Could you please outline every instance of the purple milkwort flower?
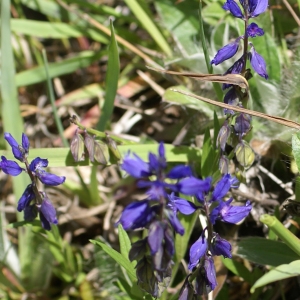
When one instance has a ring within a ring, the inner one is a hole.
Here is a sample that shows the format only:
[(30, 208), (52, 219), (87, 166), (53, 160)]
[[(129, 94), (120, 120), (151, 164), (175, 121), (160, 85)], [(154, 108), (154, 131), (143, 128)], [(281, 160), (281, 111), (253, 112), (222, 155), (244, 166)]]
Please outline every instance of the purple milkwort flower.
[(42, 204), (37, 206), (38, 208), (39, 213), (42, 226), (45, 230), (51, 230), (51, 224), (53, 224), (57, 225), (58, 223), (58, 221), (56, 215), (56, 211), (49, 199), (47, 197), (45, 193), (41, 193), (43, 194), (43, 199)]
[(214, 58), (211, 62), (211, 64), (213, 64), (217, 65), (232, 57), (237, 53), (239, 46), (239, 40), (244, 37), (239, 37), (233, 42), (226, 45), (218, 51)]
[(4, 173), (9, 175), (16, 176), (20, 174), (23, 170), (16, 162), (9, 160), (5, 159), (7, 158), (3, 156), (1, 156), (0, 167)]
[(266, 11), (266, 10), (268, 6), (268, 0), (249, 0), (248, 3), (249, 7), (250, 19), (252, 16), (252, 18), (256, 17)]
[(219, 235), (220, 234), (214, 233), (213, 240), (211, 246), (211, 251), (212, 255), (218, 255), (216, 256), (223, 255), (224, 258), (232, 258), (231, 249), (231, 244), (226, 240), (220, 237)]
[[(178, 191), (178, 184), (170, 184), (165, 182), (165, 179), (180, 179), (186, 177), (192, 176), (192, 169), (188, 166), (182, 165), (178, 165), (173, 168), (166, 174), (165, 173), (167, 166), (165, 155), (164, 143), (160, 143), (158, 150), (158, 155), (152, 154), (154, 153), (149, 153), (148, 160), (149, 158), (149, 163), (145, 162), (137, 155), (133, 153), (133, 158), (129, 152), (125, 157), (121, 166), (123, 170), (133, 177), (139, 179), (137, 186), (141, 188), (146, 188), (148, 189), (146, 193), (149, 197), (149, 199), (156, 200), (167, 197), (166, 189), (170, 189), (172, 191)], [(156, 176), (155, 180), (151, 181), (146, 177)]]
[(221, 7), (225, 10), (228, 11), (232, 12), (231, 13), (234, 17), (243, 19), (244, 17), (244, 16), (238, 4), (233, 0), (227, 0), (227, 2)]
[(46, 159), (42, 159), (39, 157), (37, 157), (30, 163), (29, 168), (32, 173), (39, 178), (42, 183), (48, 185), (52, 186), (56, 186), (61, 184), (67, 179), (63, 176), (57, 176), (57, 175), (46, 172), (43, 168), (47, 167), (48, 165), (48, 160)]
[(216, 185), (212, 194), (212, 198), (211, 201), (217, 201), (221, 199), (226, 195), (230, 188), (237, 188), (238, 186), (238, 179), (237, 181), (236, 177), (232, 176), (229, 174), (225, 174), (218, 182)]
[[(20, 212), (24, 210), (24, 219), (27, 221), (31, 221), (36, 218), (39, 212), (42, 227), (47, 230), (51, 230), (51, 224), (57, 224), (56, 212), (47, 195), (43, 192), (38, 191), (36, 184), (37, 177), (42, 183), (47, 185), (56, 186), (61, 184), (67, 179), (63, 176), (59, 176), (49, 173), (44, 170), (48, 165), (48, 160), (37, 157), (29, 164), (27, 160), (30, 144), (28, 137), (23, 132), (22, 137), (22, 145), (19, 145), (10, 133), (5, 133), (4, 136), (11, 147), (14, 157), (25, 164), (27, 173), (29, 174), (32, 183), (28, 185), (18, 202), (17, 210)], [(24, 170), (16, 162), (8, 160), (3, 156), (1, 158), (0, 167), (5, 173), (13, 176), (17, 176)]]
[(168, 195), (169, 202), (167, 206), (172, 209), (174, 213), (178, 213), (176, 212), (179, 211), (183, 214), (185, 215), (189, 215), (195, 212), (197, 208), (197, 206), (193, 203), (191, 202), (176, 196), (175, 196), (174, 192), (170, 194), (172, 195)]
[(189, 254), (190, 258), (188, 266), (188, 269), (191, 270), (197, 265), (202, 257), (203, 257), (207, 250), (207, 241), (204, 235), (204, 230), (203, 232), (198, 240), (191, 246)]
[(151, 253), (151, 255), (153, 255), (158, 252), (162, 244), (163, 238), (164, 240), (164, 235), (165, 227), (163, 223), (159, 221), (155, 221), (151, 223), (149, 227), (148, 238), (148, 243), (150, 247)]
[(214, 290), (217, 285), (216, 274), (213, 258), (209, 256), (205, 256), (204, 262), (202, 266), (201, 266), (196, 279), (196, 289), (197, 295), (201, 295), (210, 293), (213, 289)]
[(184, 228), (177, 217), (176, 213), (175, 213), (171, 211), (166, 211), (166, 214), (171, 225), (174, 228), (175, 232), (181, 235), (183, 235), (185, 231)]
[[(225, 94), (224, 99), (224, 103), (234, 106), (238, 106), (240, 101), (240, 100), (237, 93), (236, 89), (233, 87)], [(226, 108), (224, 108), (224, 114), (234, 114), (234, 111)]]
[(252, 67), (257, 74), (266, 79), (268, 79), (268, 75), (266, 69), (266, 64), (262, 56), (257, 53), (254, 48), (252, 44), (250, 43), (252, 47), (251, 48), (249, 53), (248, 54), (249, 59), (252, 66)]
[(234, 127), (235, 132), (239, 135), (240, 138), (246, 134), (251, 128), (251, 116), (247, 114), (241, 113), (236, 119)]
[(144, 200), (142, 201), (138, 201), (130, 203), (123, 211), (120, 220), (116, 223), (118, 224), (122, 224), (123, 228), (126, 230), (132, 230), (145, 227), (152, 219), (154, 216), (154, 210), (150, 205), (150, 201), (148, 200)]
[(214, 208), (210, 214), (210, 220), (212, 224), (215, 224), (216, 220), (220, 220), (224, 222), (235, 224), (239, 222), (245, 218), (250, 212), (252, 208), (252, 206), (249, 200), (246, 202), (245, 206), (234, 206), (230, 205), (233, 200), (233, 198), (232, 198), (227, 201), (223, 201), (221, 200), (219, 201), (219, 205), (215, 208)]
[(250, 23), (252, 24), (249, 24), (246, 30), (247, 37), (248, 36), (253, 38), (257, 36), (261, 36), (264, 35), (264, 30), (262, 28), (258, 27), (259, 26), (255, 23)]
[(196, 177), (189, 177), (191, 178), (186, 178), (180, 181), (177, 185), (177, 191), (183, 194), (188, 195), (195, 195), (199, 193), (199, 192), (203, 192), (205, 193), (209, 191), (211, 187), (211, 183), (212, 179), (211, 177), (207, 177), (207, 178), (203, 180), (195, 178)]
[(33, 184), (29, 184), (22, 195), (18, 202), (17, 210), (20, 212), (24, 210), (24, 209), (30, 205), (30, 203), (36, 196), (33, 189)]

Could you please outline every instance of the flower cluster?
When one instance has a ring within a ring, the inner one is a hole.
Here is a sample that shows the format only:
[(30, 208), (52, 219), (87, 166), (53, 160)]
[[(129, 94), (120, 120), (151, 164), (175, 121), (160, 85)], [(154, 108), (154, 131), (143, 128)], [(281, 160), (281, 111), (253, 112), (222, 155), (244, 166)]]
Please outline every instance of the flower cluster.
[[(245, 24), (245, 31), (244, 35), (240, 36), (233, 41), (219, 50), (211, 62), (211, 64), (217, 65), (232, 57), (237, 53), (242, 39), (244, 47), (243, 53), (224, 74), (239, 74), (243, 76), (248, 80), (252, 77), (250, 71), (246, 69), (246, 63), (248, 59), (252, 67), (257, 74), (266, 79), (268, 79), (266, 64), (263, 58), (255, 49), (253, 43), (249, 42), (249, 39), (264, 35), (264, 30), (253, 22), (249, 24), (250, 20), (265, 12), (268, 6), (268, 0), (247, 0), (249, 1), (239, 0), (241, 7), (233, 0), (227, 0), (222, 9), (230, 12), (233, 16), (242, 20)], [(218, 144), (222, 152), (222, 155), (219, 164), (220, 169), (223, 174), (228, 173), (228, 160), (224, 154), (226, 143), (228, 143), (230, 136), (238, 136), (237, 142), (231, 139), (229, 143), (235, 148), (235, 153), (238, 151), (243, 151), (240, 159), (237, 157), (238, 162), (244, 167), (249, 167), (252, 163), (254, 159), (254, 154), (251, 148), (243, 139), (246, 134), (251, 130), (251, 116), (244, 113), (239, 113), (234, 116), (234, 111), (230, 109), (224, 109), (224, 113), (228, 116), (219, 133), (218, 140)], [(243, 92), (241, 88), (230, 84), (223, 84), (223, 90), (227, 90), (224, 99), (224, 103), (234, 106), (238, 106), (242, 107), (242, 103), (246, 104), (248, 94)], [(251, 158), (247, 159), (247, 154)], [(248, 49), (250, 45), (250, 51)]]
[(11, 147), (14, 157), (26, 166), (22, 169), (17, 162), (10, 160), (3, 156), (1, 157), (0, 168), (3, 172), (9, 175), (16, 176), (25, 171), (29, 175), (31, 182), (27, 187), (18, 202), (17, 210), (20, 212), (24, 210), (24, 217), (25, 221), (32, 221), (39, 215), (43, 229), (51, 230), (51, 224), (57, 224), (56, 212), (45, 192), (39, 191), (37, 187), (38, 180), (46, 185), (53, 186), (57, 186), (63, 183), (65, 180), (65, 176), (59, 176), (46, 172), (45, 169), (48, 165), (48, 160), (37, 157), (29, 163), (27, 159), (29, 151), (29, 146), (30, 146), (28, 138), (23, 132), (22, 137), (22, 142), (20, 146), (10, 133), (5, 133), (4, 137)]
[[(160, 143), (157, 155), (149, 153), (149, 162), (144, 161), (138, 156), (129, 154), (123, 159), (122, 167), (128, 174), (137, 179), (137, 186), (146, 190), (147, 197), (141, 201), (136, 201), (128, 205), (124, 210), (117, 224), (121, 224), (125, 230), (148, 229), (148, 235), (132, 245), (129, 255), (130, 261), (137, 260), (136, 273), (140, 287), (155, 297), (159, 296), (160, 291), (158, 287), (171, 276), (172, 268), (172, 258), (175, 251), (173, 231), (183, 236), (185, 230), (178, 217), (178, 213), (188, 215), (202, 211), (206, 215), (209, 225), (203, 231), (199, 239), (191, 246), (190, 253), (189, 269), (196, 275), (187, 278), (181, 294), (185, 295), (186, 286), (192, 287), (191, 281), (195, 280), (195, 288), (192, 293), (200, 295), (214, 289), (216, 285), (213, 255), (222, 255), (226, 257), (231, 257), (231, 245), (211, 229), (217, 220), (234, 224), (245, 218), (252, 208), (248, 201), (245, 206), (231, 206), (233, 199), (223, 200), (230, 188), (238, 188), (238, 180), (229, 174), (224, 175), (214, 186), (211, 177), (200, 179), (193, 176), (192, 170), (189, 166), (178, 165), (167, 172), (164, 144)], [(176, 195), (180, 194), (194, 197), (195, 203), (186, 200)], [(182, 295), (181, 299), (185, 299)]]

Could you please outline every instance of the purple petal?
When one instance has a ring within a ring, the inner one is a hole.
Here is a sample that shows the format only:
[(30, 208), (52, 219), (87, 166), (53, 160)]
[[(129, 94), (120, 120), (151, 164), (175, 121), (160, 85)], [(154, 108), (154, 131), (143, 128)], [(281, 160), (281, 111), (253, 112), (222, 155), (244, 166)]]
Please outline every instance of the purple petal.
[(31, 162), (29, 166), (29, 168), (32, 172), (36, 172), (36, 171), (46, 167), (48, 166), (48, 161), (47, 159), (43, 159), (39, 157), (37, 157), (32, 161)]
[(10, 133), (4, 133), (4, 137), (9, 144), (11, 146), (14, 157), (22, 162), (23, 162), (24, 158), (24, 154), (21, 150), (18, 143), (16, 141), (12, 136)]
[(192, 176), (192, 170), (190, 166), (180, 165), (176, 165), (178, 166), (173, 167), (169, 172), (166, 177), (172, 179), (180, 179), (186, 177)]
[(119, 221), (118, 220), (117, 224), (121, 224), (125, 230), (131, 230), (145, 227), (151, 220), (153, 215), (148, 200), (142, 200), (144, 201), (140, 201), (134, 202), (128, 205), (124, 210)]
[(38, 212), (35, 204), (31, 204), (33, 205), (26, 206), (24, 209), (24, 220), (30, 222), (34, 220), (37, 216), (37, 214)]
[(28, 137), (23, 133), (22, 134), (22, 146), (25, 151), (26, 154), (28, 154), (30, 145)]
[(259, 26), (255, 23), (251, 23), (247, 28), (246, 31), (247, 36), (249, 36), (253, 38), (257, 36), (261, 36), (264, 35), (264, 30), (262, 28), (258, 27)]
[(54, 174), (46, 172), (42, 170), (38, 170), (36, 173), (36, 174), (41, 182), (46, 185), (53, 186), (57, 186), (61, 184), (65, 181), (66, 177), (62, 176), (58, 176)]
[(51, 225), (50, 223), (41, 212), (40, 214), (40, 220), (43, 228), (46, 230), (50, 231), (51, 229)]
[(223, 9), (227, 11), (228, 9), (234, 17), (243, 19), (244, 17), (244, 16), (238, 4), (233, 0), (227, 0), (227, 2), (223, 5)]
[(133, 153), (134, 157), (130, 157), (130, 154), (127, 154), (125, 157), (121, 166), (123, 170), (127, 172), (130, 175), (135, 178), (138, 178), (147, 177), (151, 175), (149, 167), (149, 164), (143, 161), (140, 157)]
[(29, 184), (22, 195), (18, 202), (17, 210), (20, 212), (25, 209), (25, 207), (29, 206), (30, 202), (35, 198), (35, 193), (34, 195), (32, 184)]
[(3, 156), (1, 156), (2, 161), (0, 163), (0, 168), (4, 173), (9, 175), (16, 176), (20, 174), (23, 170), (15, 161), (8, 160)]
[(248, 54), (249, 59), (252, 66), (255, 72), (262, 77), (266, 79), (268, 79), (268, 75), (266, 69), (266, 64), (262, 56), (257, 53), (254, 48), (255, 47), (251, 47), (250, 51)]
[[(239, 97), (235, 88), (231, 88), (225, 95), (223, 100), (224, 102), (225, 103), (233, 106), (237, 106), (238, 105), (240, 101)], [(232, 110), (225, 108), (224, 109), (224, 114), (232, 114), (232, 116), (235, 112)]]
[(174, 239), (173, 233), (172, 229), (168, 226), (167, 227), (165, 230), (164, 234), (165, 248), (170, 256), (173, 256), (175, 252)]
[(234, 56), (238, 50), (239, 46), (239, 42), (240, 38), (239, 37), (236, 41), (225, 46), (219, 50), (218, 51), (214, 58), (211, 62), (211, 64), (213, 64), (217, 65), (230, 58)]
[(255, 17), (261, 14), (266, 11), (266, 10), (268, 6), (268, 0), (249, 0), (249, 5), (251, 16), (251, 17)]
[(189, 254), (190, 258), (188, 266), (188, 269), (191, 270), (197, 265), (201, 257), (206, 253), (207, 247), (207, 242), (206, 238), (201, 235), (199, 239), (191, 246)]
[(185, 231), (184, 228), (177, 217), (178, 216), (174, 213), (170, 211), (168, 213), (168, 218), (172, 227), (174, 228), (175, 232), (176, 232), (181, 235), (183, 235)]
[(212, 242), (211, 249), (212, 255), (216, 255), (218, 256), (223, 255), (224, 258), (232, 258), (231, 249), (231, 244), (226, 240), (220, 237), (219, 234), (216, 233), (213, 239), (213, 244)]
[(239, 137), (243, 137), (251, 128), (251, 116), (247, 114), (241, 113), (240, 115), (236, 117), (234, 128), (235, 131), (238, 136), (239, 134)]
[[(235, 224), (239, 222), (245, 218), (250, 212), (252, 208), (252, 206), (249, 200), (248, 200), (245, 205), (246, 206), (237, 206), (225, 205), (220, 211), (220, 219), (225, 222)], [(227, 203), (229, 201), (228, 199)]]
[[(49, 227), (47, 223), (48, 222), (50, 224), (58, 224), (58, 221), (56, 215), (56, 211), (49, 199), (44, 194), (44, 198), (39, 208), (40, 216), (43, 228), (50, 231), (51, 227), (50, 225), (50, 229), (48, 229)], [(46, 219), (47, 222), (45, 222)], [(45, 224), (45, 228), (44, 226)]]
[(151, 251), (151, 255), (154, 255), (159, 250), (162, 245), (162, 244), (164, 237), (164, 227), (162, 223), (158, 221), (155, 221), (150, 224), (148, 234), (148, 243)]
[(146, 181), (142, 180), (138, 182), (137, 185), (140, 188), (145, 188), (149, 187), (149, 188), (146, 192), (146, 193), (149, 197), (149, 199), (154, 200), (158, 200), (162, 198), (162, 197), (166, 197), (166, 190), (165, 192), (166, 185), (165, 183), (158, 180), (154, 181)]
[(206, 257), (205, 260), (204, 264), (204, 268), (206, 271), (206, 277), (209, 283), (210, 289), (210, 290), (214, 290), (217, 285), (216, 272), (213, 259), (212, 257)]
[(212, 194), (212, 201), (215, 201), (221, 199), (226, 195), (229, 190), (231, 186), (231, 175), (229, 174), (225, 174), (218, 182), (216, 185)]
[[(174, 193), (170, 194), (172, 195), (168, 195), (170, 202), (168, 205), (170, 207), (175, 208), (175, 211), (179, 210), (182, 214), (187, 215), (189, 215), (193, 213), (197, 210), (197, 206), (193, 203), (181, 198), (174, 196)], [(169, 205), (170, 204), (172, 205)]]
[(227, 123), (229, 122), (225, 121), (218, 134), (216, 143), (217, 147), (219, 147), (223, 150), (221, 151), (225, 151), (225, 147), (228, 139), (231, 133), (231, 126)]
[(208, 177), (204, 180), (198, 179), (194, 177), (189, 177), (191, 178), (186, 178), (182, 180), (177, 184), (177, 188), (180, 193), (187, 195), (195, 195), (201, 192), (207, 192), (209, 191), (211, 187), (211, 183), (212, 179), (211, 177)]

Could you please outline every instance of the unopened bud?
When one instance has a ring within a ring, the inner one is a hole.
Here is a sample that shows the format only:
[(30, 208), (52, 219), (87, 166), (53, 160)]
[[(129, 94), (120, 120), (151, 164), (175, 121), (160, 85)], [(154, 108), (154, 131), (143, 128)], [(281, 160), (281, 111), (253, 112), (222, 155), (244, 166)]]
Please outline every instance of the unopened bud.
[(121, 155), (118, 149), (117, 144), (106, 132), (107, 143), (108, 141), (108, 146), (111, 152), (113, 153), (117, 160), (120, 160), (121, 159)]
[(84, 149), (84, 141), (82, 136), (78, 133), (78, 129), (77, 129), (73, 138), (72, 138), (70, 147), (72, 155), (76, 163), (77, 162), (84, 160), (85, 156)]

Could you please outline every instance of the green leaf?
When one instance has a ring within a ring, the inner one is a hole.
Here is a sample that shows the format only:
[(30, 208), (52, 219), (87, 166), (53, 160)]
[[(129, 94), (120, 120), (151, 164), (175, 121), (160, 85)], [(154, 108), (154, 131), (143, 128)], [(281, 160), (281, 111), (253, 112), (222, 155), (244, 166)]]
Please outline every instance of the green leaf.
[(131, 10), (139, 21), (142, 26), (146, 29), (149, 34), (155, 41), (160, 48), (164, 51), (167, 56), (171, 56), (172, 55), (172, 51), (168, 43), (158, 29), (153, 21), (143, 9), (137, 0), (125, 0), (126, 3)]
[(238, 255), (255, 263), (265, 265), (277, 266), (281, 264), (289, 263), (299, 258), (300, 257), (285, 244), (281, 242), (258, 237), (250, 237), (241, 240), (238, 244), (237, 256)]
[(113, 112), (115, 96), (116, 96), (118, 85), (118, 81), (120, 70), (120, 66), (118, 48), (117, 42), (115, 38), (114, 28), (111, 20), (110, 22), (111, 36), (111, 40), (109, 45), (108, 54), (108, 63), (105, 84), (105, 99), (104, 104), (101, 110), (101, 116), (99, 122), (96, 127), (98, 130), (103, 131), (106, 129), (107, 122), (109, 121)]
[[(79, 166), (83, 166), (94, 165), (87, 159), (81, 162), (75, 162), (72, 156), (69, 148), (41, 148), (39, 149), (30, 149), (28, 160), (32, 160), (38, 156), (43, 158), (47, 158), (49, 162), (49, 167)], [(185, 162), (199, 161), (201, 153), (201, 150), (193, 147), (181, 146), (174, 146), (169, 144), (165, 144), (166, 158), (168, 162)], [(148, 160), (148, 156), (149, 152), (156, 153), (158, 148), (158, 144), (142, 144), (140, 145), (122, 145), (118, 146), (120, 153), (124, 156), (128, 154), (128, 152), (135, 153), (144, 160)], [(9, 159), (15, 160), (13, 155), (12, 155), (11, 151), (0, 150), (0, 156), (4, 155)], [(19, 178), (19, 176), (13, 178)]]
[(259, 279), (254, 284), (251, 289), (251, 293), (253, 293), (254, 292), (256, 288), (264, 286), (275, 281), (281, 280), (293, 277), (299, 276), (300, 274), (300, 260), (296, 260), (288, 264), (279, 265), (279, 266), (273, 269), (264, 275)]
[[(96, 53), (92, 51), (81, 51), (78, 55), (71, 57), (73, 58), (68, 58), (59, 62), (49, 64), (49, 76), (52, 78), (71, 73), (80, 68), (84, 68), (90, 65), (95, 61), (99, 59), (103, 54), (102, 52)], [(15, 77), (16, 82), (17, 86), (25, 86), (45, 81), (47, 77), (44, 66), (33, 68), (25, 71), (19, 72)]]
[(90, 240), (91, 243), (99, 246), (108, 254), (119, 264), (126, 269), (130, 278), (133, 282), (137, 281), (135, 271), (131, 263), (127, 257), (127, 259), (121, 254), (104, 243), (94, 240)]
[(123, 228), (121, 224), (119, 224), (118, 227), (118, 231), (120, 246), (120, 251), (123, 256), (124, 256), (127, 260), (129, 256), (129, 252), (131, 248), (131, 242), (126, 231)]
[(57, 39), (72, 38), (86, 36), (92, 38), (97, 41), (103, 43), (107, 43), (107, 37), (102, 35), (98, 32), (96, 32), (89, 28), (84, 28), (84, 26), (80, 27), (63, 23), (55, 22), (36, 21), (24, 19), (12, 19), (11, 24), (12, 31), (19, 34), (23, 34), (36, 37)]

